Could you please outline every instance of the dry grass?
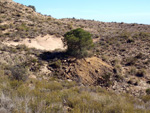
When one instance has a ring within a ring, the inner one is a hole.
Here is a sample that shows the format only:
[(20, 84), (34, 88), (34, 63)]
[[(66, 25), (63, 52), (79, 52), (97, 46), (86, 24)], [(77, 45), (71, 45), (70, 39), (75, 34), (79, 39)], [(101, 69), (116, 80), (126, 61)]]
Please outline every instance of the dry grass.
[[(149, 112), (146, 108), (145, 104), (141, 102), (137, 104), (138, 101), (132, 97), (125, 96), (121, 95), (116, 95), (115, 93), (106, 91), (106, 90), (99, 87), (90, 87), (78, 86), (78, 85), (68, 81), (64, 81), (56, 79), (42, 80), (40, 81), (31, 79), (23, 83), (24, 82), (18, 81), (13, 81), (6, 77), (2, 76), (1, 75), (0, 90), (1, 108), (2, 108), (8, 112), (12, 111), (15, 112), (45, 112), (66, 113), (64, 112), (72, 113), (76, 112), (77, 113), (112, 113), (112, 112), (119, 113), (125, 113), (123, 112), (130, 113), (132, 112), (137, 113), (143, 113), (143, 112), (147, 113)], [(145, 108), (143, 109), (142, 109), (134, 107), (134, 103), (136, 106), (141, 105)]]

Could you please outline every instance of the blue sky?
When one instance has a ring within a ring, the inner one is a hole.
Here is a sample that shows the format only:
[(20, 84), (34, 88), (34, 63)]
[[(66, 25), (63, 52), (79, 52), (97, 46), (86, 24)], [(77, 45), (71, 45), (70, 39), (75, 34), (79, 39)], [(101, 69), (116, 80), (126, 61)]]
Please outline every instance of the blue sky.
[(50, 15), (55, 18), (70, 18), (74, 17), (80, 19), (80, 18), (85, 19), (92, 19), (101, 21), (106, 22), (120, 22), (133, 23), (137, 23), (150, 24), (150, 0), (13, 0), (16, 2), (26, 5), (34, 5), (36, 8), (37, 12), (41, 12), (39, 13)]

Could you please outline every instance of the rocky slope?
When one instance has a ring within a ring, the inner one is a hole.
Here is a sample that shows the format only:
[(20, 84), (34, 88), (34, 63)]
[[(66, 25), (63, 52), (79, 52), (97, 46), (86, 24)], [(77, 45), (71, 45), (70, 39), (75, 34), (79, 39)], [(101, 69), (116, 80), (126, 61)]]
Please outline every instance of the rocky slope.
[(13, 46), (8, 46), (4, 43), (1, 43), (0, 53), (1, 57), (0, 63), (5, 66), (2, 68), (6, 71), (5, 74), (9, 75), (9, 65), (23, 63), (29, 67), (30, 74), (37, 78), (38, 75), (45, 75), (44, 78), (51, 76), (57, 76), (58, 78), (65, 79), (63, 78), (74, 80), (80, 82), (85, 85), (99, 85), (104, 87), (108, 87), (118, 92), (126, 92), (132, 94), (136, 96), (145, 95), (146, 93), (145, 91), (150, 88), (150, 73), (149, 75), (150, 67), (149, 56), (150, 34), (150, 25), (146, 25), (133, 23), (134, 24), (118, 23), (114, 22), (110, 23), (106, 23), (92, 20), (74, 19), (76, 18), (68, 19), (56, 19), (50, 16), (40, 14), (36, 12), (31, 8), (14, 2), (9, 0), (8, 1), (0, 1), (0, 38), (1, 42), (10, 41), (19, 42), (23, 41), (27, 39), (32, 40), (39, 36), (44, 38), (47, 35), (53, 36), (59, 38), (63, 36), (67, 31), (80, 27), (90, 32), (93, 36), (93, 40), (95, 43), (95, 47), (93, 51), (94, 57), (85, 59), (75, 60), (75, 61), (71, 58), (66, 57), (63, 52), (58, 52), (58, 50), (54, 52), (45, 52), (44, 50), (30, 49), (23, 45)]

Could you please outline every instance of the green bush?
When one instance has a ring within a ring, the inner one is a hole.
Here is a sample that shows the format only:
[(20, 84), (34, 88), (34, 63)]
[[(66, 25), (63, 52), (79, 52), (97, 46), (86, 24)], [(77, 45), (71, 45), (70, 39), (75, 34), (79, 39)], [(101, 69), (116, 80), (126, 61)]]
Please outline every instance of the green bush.
[(27, 27), (25, 23), (23, 23), (15, 29), (18, 29), (16, 30), (23, 31), (29, 31), (29, 27)]
[(9, 28), (9, 26), (7, 25), (0, 25), (0, 30), (5, 30)]
[(136, 76), (140, 77), (144, 77), (146, 75), (146, 71), (143, 69), (141, 69), (137, 71)]
[(62, 64), (61, 60), (56, 60), (58, 61), (55, 61), (49, 64), (49, 66), (53, 67), (54, 68), (60, 68)]
[(138, 59), (135, 57), (130, 57), (126, 59), (126, 63), (127, 61), (126, 65), (132, 66), (130, 65), (135, 65)]
[(138, 39), (145, 40), (146, 38), (146, 40), (150, 37), (150, 33), (144, 32), (140, 32), (136, 34), (133, 36), (133, 38)]
[(132, 37), (128, 37), (127, 42), (127, 43), (131, 43), (135, 41), (134, 40)]
[(27, 6), (31, 8), (32, 8), (35, 12), (36, 10), (35, 6), (31, 5)]
[(137, 67), (132, 66), (131, 68), (130, 66), (129, 74), (134, 75), (135, 75), (137, 71), (136, 68)]
[(62, 88), (62, 87), (61, 83), (57, 82), (51, 82), (46, 84), (45, 88), (51, 90), (51, 91), (54, 90), (61, 90)]
[(93, 46), (93, 42), (91, 36), (92, 35), (88, 32), (83, 30), (84, 29), (78, 28), (73, 30), (72, 29), (69, 33), (68, 31), (64, 36), (64, 45), (67, 45), (68, 46), (67, 50), (68, 54), (77, 58), (82, 58), (87, 56), (88, 54), (88, 50), (92, 48)]
[(12, 89), (17, 89), (21, 84), (22, 86), (22, 81), (15, 80), (11, 80), (13, 81), (10, 81), (10, 85)]
[(149, 96), (150, 94), (150, 88), (148, 88), (147, 90), (146, 88), (146, 92)]
[(112, 85), (112, 81), (110, 81), (110, 79), (112, 75), (112, 74), (108, 72), (103, 75), (102, 76), (104, 80), (105, 81), (103, 81), (105, 86), (108, 87), (111, 85)]
[(146, 95), (142, 97), (142, 99), (145, 103), (150, 101), (150, 95)]
[(16, 47), (17, 50), (22, 51), (30, 51), (30, 50), (26, 45), (22, 44), (18, 45)]
[(26, 81), (28, 77), (28, 68), (23, 65), (19, 64), (20, 65), (16, 65), (12, 67), (11, 67), (10, 71), (11, 69), (12, 78), (16, 80), (19, 80)]

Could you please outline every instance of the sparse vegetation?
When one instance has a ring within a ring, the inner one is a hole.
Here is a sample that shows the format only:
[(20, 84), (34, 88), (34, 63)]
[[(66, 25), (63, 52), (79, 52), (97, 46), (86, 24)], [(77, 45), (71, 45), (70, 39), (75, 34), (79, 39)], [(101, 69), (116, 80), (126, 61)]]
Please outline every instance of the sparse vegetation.
[[(150, 33), (150, 26), (141, 24), (131, 24), (111, 22), (109, 23), (91, 20), (76, 19), (74, 18), (56, 19), (50, 16), (40, 14), (35, 12), (35, 6), (29, 6), (27, 7), (20, 4), (16, 4), (15, 2), (3, 4), (0, 0), (0, 81), (0, 112), (25, 113), (23, 112), (30, 113), (42, 112), (49, 113), (123, 113), (150, 113), (150, 91), (149, 87), (150, 81), (149, 75), (150, 63), (149, 49)], [(58, 37), (66, 36), (65, 42), (68, 46), (68, 53), (76, 58), (71, 57), (64, 52), (56, 49), (52, 52), (48, 52), (44, 50), (40, 50), (29, 48), (25, 45), (9, 46), (4, 43), (8, 41), (13, 41), (16, 43), (23, 40), (23, 38), (29, 38), (33, 39), (38, 36), (42, 37), (48, 34)], [(95, 53), (93, 58), (85, 58), (89, 51)], [(93, 46), (93, 41), (95, 45), (93, 51), (89, 49)], [(80, 58), (82, 59), (75, 59)]]

